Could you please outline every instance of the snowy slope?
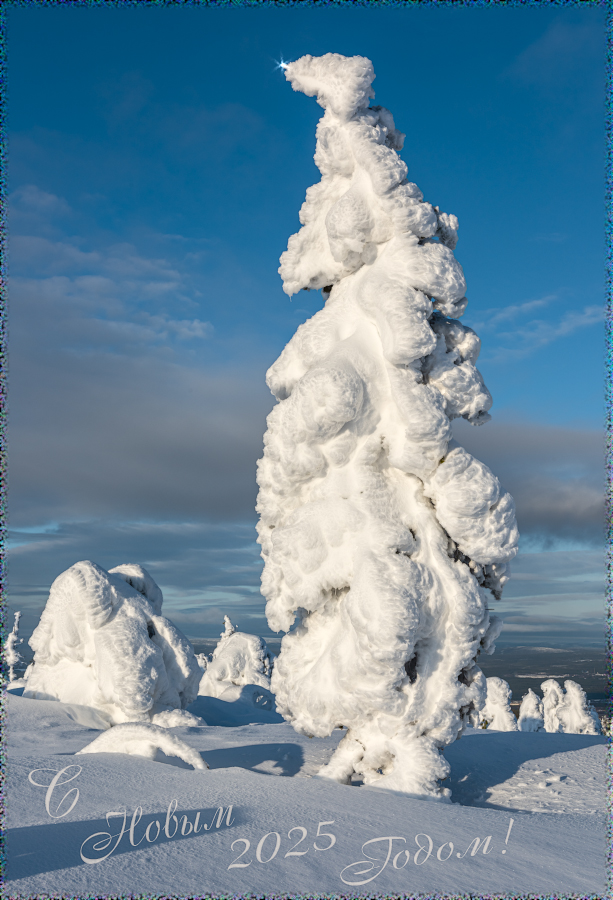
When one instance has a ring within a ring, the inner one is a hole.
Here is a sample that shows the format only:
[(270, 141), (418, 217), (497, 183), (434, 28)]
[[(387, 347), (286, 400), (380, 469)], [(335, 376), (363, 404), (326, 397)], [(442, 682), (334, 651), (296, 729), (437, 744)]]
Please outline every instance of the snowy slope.
[[(174, 728), (169, 731), (199, 751), (210, 769), (198, 772), (177, 759), (150, 760), (118, 753), (73, 755), (100, 734), (103, 726), (87, 708), (8, 695), (8, 896), (114, 894), (220, 895), (253, 892), (297, 895), (441, 892), (485, 894), (553, 893), (605, 895), (605, 737), (596, 736), (471, 730), (444, 752), (451, 765), (452, 804), (416, 800), (371, 787), (344, 786), (312, 775), (332, 754), (343, 732), (321, 739), (300, 736), (274, 712), (202, 696), (188, 709), (208, 722), (208, 726)], [(47, 792), (53, 776), (65, 768), (58, 781), (75, 777)], [(218, 828), (217, 810), (221, 805), (226, 813)]]

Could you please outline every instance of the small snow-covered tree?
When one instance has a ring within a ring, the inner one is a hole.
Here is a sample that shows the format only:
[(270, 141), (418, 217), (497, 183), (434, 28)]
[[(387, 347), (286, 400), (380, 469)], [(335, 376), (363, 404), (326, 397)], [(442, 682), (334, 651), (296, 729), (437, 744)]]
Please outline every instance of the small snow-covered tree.
[(104, 713), (112, 724), (130, 721), (151, 721), (157, 713), (187, 706), (195, 699), (202, 671), (197, 662), (190, 641), (162, 614), (162, 592), (144, 568), (133, 564), (122, 565), (108, 571), (89, 561), (80, 561), (55, 579), (38, 625), (29, 641), (34, 653), (34, 664), (28, 671), (24, 697), (59, 700), (93, 707)]
[(14, 667), (24, 660), (16, 647), (24, 641), (18, 637), (19, 622), (21, 617), (21, 611), (16, 611), (14, 615), (14, 621), (13, 628), (6, 639), (4, 649), (4, 658), (6, 663), (9, 667), (9, 682), (14, 682)]
[(487, 685), (486, 701), (480, 713), (480, 722), (490, 730), (505, 731), (518, 731), (517, 720), (511, 709), (510, 702), (512, 694), (509, 684), (504, 680), (498, 677), (491, 677), (486, 679)]
[(557, 709), (557, 717), (565, 733), (586, 734), (601, 734), (602, 732), (599, 716), (593, 706), (588, 700), (584, 690), (579, 684), (571, 680), (565, 680), (564, 685), (565, 690), (562, 700)]
[(264, 639), (258, 636), (237, 631), (227, 614), (224, 618), (224, 630), (202, 677), (198, 691), (199, 695), (210, 696), (219, 698), (233, 686), (253, 685), (270, 691), (270, 656)]
[(529, 689), (522, 699), (520, 707), (518, 722), (518, 730), (524, 732), (536, 732), (544, 730), (544, 724), (543, 703), (535, 692)]
[(198, 664), (203, 671), (204, 672), (207, 668), (210, 661), (205, 653), (198, 653), (195, 654)]
[(563, 698), (564, 691), (555, 679), (548, 679), (541, 684), (541, 689), (543, 693), (543, 705), (544, 727), (546, 732), (553, 733), (558, 733), (563, 731), (562, 725), (558, 717), (558, 710)]
[(543, 695), (544, 724), (546, 732), (556, 732), (587, 734), (602, 734), (602, 729), (600, 719), (592, 704), (588, 702), (586, 694), (579, 684), (571, 680), (565, 681), (563, 690), (555, 679), (549, 679), (541, 684)]
[(259, 538), (265, 563), (262, 586), (270, 628), (287, 632), (271, 678), (278, 709), (300, 732), (323, 737), (342, 724), (349, 730), (321, 775), (347, 783), (355, 771), (366, 782), (421, 797), (447, 799), (450, 793), (438, 784), (450, 770), (439, 749), (454, 741), (485, 701), (486, 681), (476, 662), (479, 651), (490, 652), (501, 625), (489, 614), (488, 601), (500, 596), (507, 564), (518, 552), (514, 505), (490, 470), (452, 440), (451, 419), (462, 416), (474, 425), (487, 421), (491, 398), (475, 365), (480, 345), (477, 335), (458, 321), (466, 306), (464, 273), (454, 257), (458, 220), (426, 202), (398, 155), (404, 139), (386, 108), (368, 106), (374, 73), (369, 59), (328, 54), (317, 59), (307, 55), (285, 67), (292, 88), (314, 97), (326, 111), (318, 126), (315, 159), (323, 178), (309, 190), (299, 216), (304, 227), (290, 239), (279, 268), (286, 293), (322, 288), (326, 306), (297, 330), (266, 378), (279, 402), (268, 418), (264, 457), (258, 465)]

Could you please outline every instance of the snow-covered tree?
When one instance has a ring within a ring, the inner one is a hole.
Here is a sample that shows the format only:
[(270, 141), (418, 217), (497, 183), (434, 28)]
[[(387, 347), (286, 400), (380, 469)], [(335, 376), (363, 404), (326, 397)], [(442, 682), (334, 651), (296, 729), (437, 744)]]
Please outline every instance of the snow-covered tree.
[(227, 614), (224, 618), (224, 630), (202, 677), (198, 691), (199, 695), (221, 698), (233, 686), (253, 685), (270, 691), (270, 673), (271, 669), (270, 656), (264, 639), (258, 636), (237, 631)]
[(549, 679), (541, 684), (543, 695), (544, 725), (547, 732), (557, 732), (587, 734), (602, 734), (602, 729), (600, 719), (592, 704), (587, 699), (585, 692), (579, 684), (571, 680), (564, 681), (564, 690), (555, 679)]
[(9, 667), (9, 683), (14, 682), (14, 667), (24, 660), (16, 647), (24, 641), (18, 635), (19, 622), (21, 617), (21, 611), (16, 611), (14, 615), (14, 622), (12, 631), (8, 635), (5, 642), (3, 654), (5, 662)]
[(189, 641), (169, 620), (161, 615), (162, 593), (149, 574), (139, 565), (128, 564), (106, 571), (91, 561), (82, 561), (69, 568), (54, 581), (39, 623), (28, 643), (34, 651), (34, 665), (28, 670), (25, 697), (59, 700), (93, 707), (104, 713), (112, 724), (130, 721), (151, 721), (155, 715), (166, 710), (186, 707), (195, 699), (202, 674)]
[(510, 704), (512, 694), (509, 684), (504, 680), (498, 677), (491, 677), (486, 679), (487, 687), (486, 701), (480, 713), (480, 721), (482, 725), (490, 730), (505, 731), (518, 731), (517, 719), (513, 713)]
[(315, 98), (326, 111), (318, 126), (315, 158), (322, 180), (309, 189), (299, 217), (304, 227), (290, 239), (279, 268), (286, 293), (322, 288), (326, 306), (300, 328), (267, 374), (267, 383), (279, 402), (268, 418), (264, 457), (258, 464), (259, 538), (265, 563), (262, 586), (270, 628), (286, 632), (271, 680), (278, 710), (302, 733), (323, 736), (342, 724), (349, 730), (321, 775), (347, 783), (355, 771), (365, 782), (427, 798), (446, 799), (450, 793), (438, 784), (450, 770), (439, 749), (455, 740), (486, 699), (485, 677), (475, 662), (480, 651), (491, 652), (501, 624), (489, 613), (488, 602), (500, 595), (508, 562), (516, 555), (518, 538), (513, 502), (490, 470), (452, 440), (451, 419), (462, 416), (475, 425), (487, 421), (491, 398), (475, 365), (480, 345), (477, 335), (458, 321), (466, 306), (464, 274), (453, 253), (457, 238), (457, 219), (424, 201), (397, 152), (404, 142), (389, 110), (368, 106), (374, 73), (368, 59), (330, 54), (317, 58), (306, 56), (288, 65), (285, 73), (293, 88)]
[(565, 680), (564, 685), (565, 690), (562, 701), (557, 708), (557, 716), (564, 733), (589, 734), (601, 734), (602, 730), (599, 716), (593, 706), (588, 700), (584, 690), (579, 684), (571, 680)]
[(523, 696), (520, 707), (518, 722), (518, 730), (524, 732), (536, 732), (544, 730), (544, 724), (543, 703), (535, 692), (529, 689), (527, 693)]
[(198, 653), (195, 654), (198, 664), (203, 671), (204, 672), (207, 668), (210, 661), (205, 653)]
[(563, 698), (564, 691), (555, 679), (548, 679), (541, 684), (541, 689), (543, 693), (543, 706), (544, 726), (545, 732), (554, 733), (562, 732), (563, 728), (558, 716), (558, 710)]

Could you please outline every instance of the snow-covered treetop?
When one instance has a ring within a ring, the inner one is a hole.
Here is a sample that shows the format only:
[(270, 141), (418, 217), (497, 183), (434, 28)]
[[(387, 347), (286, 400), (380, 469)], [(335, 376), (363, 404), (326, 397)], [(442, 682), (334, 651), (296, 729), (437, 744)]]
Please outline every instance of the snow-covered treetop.
[(221, 634), (221, 638), (227, 638), (236, 632), (236, 627), (232, 623), (228, 615), (224, 615), (224, 630)]
[[(404, 135), (396, 129), (391, 112), (380, 107), (368, 108), (368, 99), (375, 96), (371, 88), (374, 72), (370, 61), (361, 57), (346, 58), (335, 53), (318, 58), (307, 56), (287, 65), (285, 73), (295, 90), (314, 95), (326, 111), (318, 126), (315, 161), (322, 174), (322, 181), (309, 189), (299, 216), (304, 228), (290, 239), (287, 251), (282, 255), (280, 271), (286, 293), (291, 295), (304, 288), (326, 288), (377, 258), (378, 246), (401, 234), (405, 238), (396, 249), (404, 259), (403, 269), (409, 266), (412, 286), (434, 298), (435, 306), (447, 315), (461, 316), (466, 304), (464, 275), (452, 252), (457, 240), (458, 220), (423, 202), (423, 193), (407, 179), (407, 167), (395, 152), (403, 147)], [(437, 238), (434, 249), (426, 249), (423, 242)], [(420, 337), (428, 343), (428, 333), (422, 325)], [(409, 251), (419, 243), (422, 247), (421, 252)]]
[(328, 110), (343, 121), (347, 121), (353, 117), (358, 110), (368, 107), (369, 100), (375, 96), (371, 86), (375, 76), (373, 65), (369, 59), (360, 56), (346, 57), (333, 52), (320, 57), (306, 55), (292, 63), (285, 65), (286, 78), (290, 81), (294, 90), (302, 92), (310, 97), (315, 96), (319, 105)]

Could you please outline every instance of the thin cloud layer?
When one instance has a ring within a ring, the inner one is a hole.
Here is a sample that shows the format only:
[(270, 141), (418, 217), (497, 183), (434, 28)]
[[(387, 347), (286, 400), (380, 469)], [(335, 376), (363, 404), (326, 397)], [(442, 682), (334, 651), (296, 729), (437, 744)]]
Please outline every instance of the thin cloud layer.
[(604, 448), (602, 433), (595, 430), (555, 427), (523, 422), (499, 422), (495, 420), (478, 429), (472, 428), (462, 420), (454, 422), (454, 433), (461, 444), (476, 454), (496, 472), (505, 489), (510, 491), (516, 501), (518, 524), (523, 537), (537, 537), (553, 546), (560, 539), (583, 541), (601, 546), (604, 533)]
[(468, 314), (467, 321), (484, 340), (485, 349), (481, 360), (498, 363), (510, 363), (527, 357), (542, 348), (587, 327), (601, 325), (604, 319), (604, 308), (602, 304), (585, 305), (581, 310), (560, 310), (560, 300), (555, 294), (505, 307), (486, 310), (472, 318)]
[[(559, 89), (560, 83), (576, 89), (577, 85), (585, 84), (590, 75), (596, 76), (594, 60), (604, 56), (604, 44), (602, 27), (599, 21), (588, 21), (584, 19), (573, 22), (558, 20), (550, 23), (541, 37), (523, 50), (507, 68), (504, 74), (507, 78), (514, 78), (543, 92)], [(600, 86), (601, 82), (596, 82), (592, 87)], [(591, 100), (597, 99), (592, 95)]]

